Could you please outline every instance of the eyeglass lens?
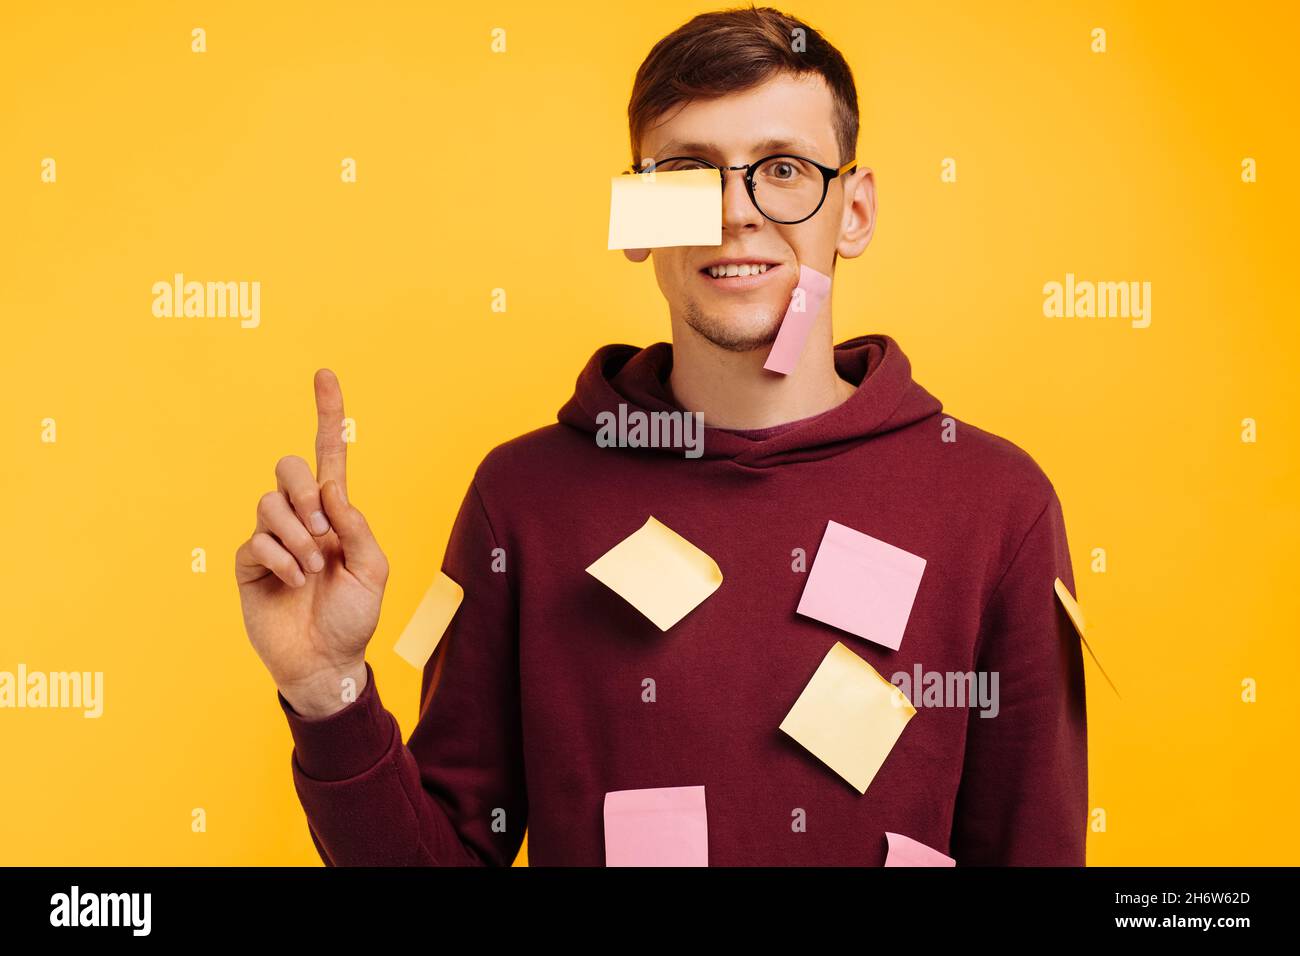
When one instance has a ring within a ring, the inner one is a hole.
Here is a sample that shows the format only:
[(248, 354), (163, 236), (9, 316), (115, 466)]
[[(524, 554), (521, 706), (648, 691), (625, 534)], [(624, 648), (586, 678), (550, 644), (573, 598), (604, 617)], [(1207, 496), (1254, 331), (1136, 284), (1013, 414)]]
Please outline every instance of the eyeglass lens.
[[(792, 156), (776, 156), (768, 159), (752, 170), (754, 200), (760, 211), (769, 218), (784, 222), (798, 221), (811, 216), (823, 199), (826, 185), (823, 175), (817, 168), (805, 160)], [(656, 163), (654, 169), (664, 172), (713, 167), (703, 161), (689, 158), (670, 158), (661, 163)]]

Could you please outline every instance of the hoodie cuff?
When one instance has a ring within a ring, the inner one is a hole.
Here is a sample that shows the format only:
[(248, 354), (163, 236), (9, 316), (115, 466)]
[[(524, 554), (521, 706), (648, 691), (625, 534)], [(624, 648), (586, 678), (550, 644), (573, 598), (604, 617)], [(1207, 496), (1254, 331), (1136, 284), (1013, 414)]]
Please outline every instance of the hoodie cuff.
[(381, 703), (372, 669), (366, 661), (366, 684), (359, 696), (338, 712), (323, 718), (309, 718), (297, 713), (277, 689), (277, 698), (288, 722), (294, 744), (294, 754), (304, 775), (319, 781), (341, 781), (357, 776), (372, 768), (387, 754), (396, 731), (396, 721)]

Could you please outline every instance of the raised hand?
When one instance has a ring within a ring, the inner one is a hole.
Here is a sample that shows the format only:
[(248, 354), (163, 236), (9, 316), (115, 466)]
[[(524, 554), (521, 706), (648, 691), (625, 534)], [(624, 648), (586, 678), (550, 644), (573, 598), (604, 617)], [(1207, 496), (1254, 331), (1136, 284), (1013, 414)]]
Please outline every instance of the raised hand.
[(315, 477), (306, 461), (298, 456), (283, 457), (276, 465), (277, 488), (259, 499), (254, 533), (236, 552), (236, 574), (247, 635), (281, 692), (298, 713), (311, 717), (325, 716), (346, 706), (342, 680), (352, 676), (358, 694), (365, 684), (365, 648), (377, 625), (389, 566), (362, 513), (348, 501), (346, 491), (346, 445), (342, 434), (344, 414), (341, 388), (332, 370), (320, 369), (314, 379), (318, 420)]

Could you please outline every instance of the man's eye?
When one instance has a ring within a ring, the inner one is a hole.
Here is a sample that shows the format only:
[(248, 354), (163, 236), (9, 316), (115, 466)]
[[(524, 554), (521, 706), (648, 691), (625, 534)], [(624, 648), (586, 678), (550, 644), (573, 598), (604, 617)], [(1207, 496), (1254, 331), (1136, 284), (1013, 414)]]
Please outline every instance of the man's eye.
[(661, 171), (682, 171), (707, 168), (703, 162), (690, 159), (669, 159), (662, 163), (657, 164), (655, 168)]

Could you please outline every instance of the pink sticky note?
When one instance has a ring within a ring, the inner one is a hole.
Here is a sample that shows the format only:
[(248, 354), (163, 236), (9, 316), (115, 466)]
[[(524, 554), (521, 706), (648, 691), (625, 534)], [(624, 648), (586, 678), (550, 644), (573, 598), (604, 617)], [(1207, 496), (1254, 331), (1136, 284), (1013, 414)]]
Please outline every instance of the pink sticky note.
[(887, 855), (884, 867), (955, 867), (955, 860), (911, 838), (896, 833), (886, 832), (887, 844)]
[(831, 278), (801, 263), (799, 282), (794, 292), (769, 355), (764, 365), (765, 369), (787, 375), (796, 367), (814, 322), (830, 292)]
[(831, 520), (828, 524), (796, 612), (895, 650), (899, 648), (926, 563), (925, 559), (878, 539)]
[(707, 822), (704, 786), (613, 791), (606, 794), (604, 806), (606, 866), (708, 866)]

